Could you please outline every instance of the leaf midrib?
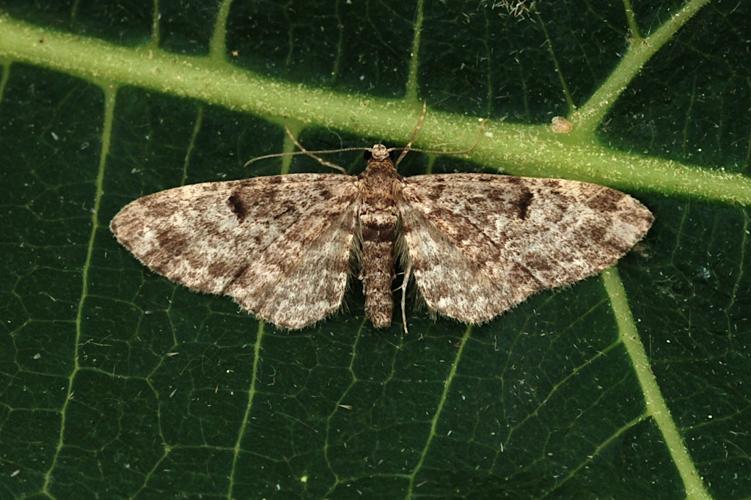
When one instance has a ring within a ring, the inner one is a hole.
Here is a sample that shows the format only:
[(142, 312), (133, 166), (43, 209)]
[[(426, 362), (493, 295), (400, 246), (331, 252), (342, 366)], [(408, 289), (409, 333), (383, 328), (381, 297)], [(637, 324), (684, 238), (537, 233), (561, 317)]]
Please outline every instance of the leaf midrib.
[[(0, 53), (12, 61), (20, 61), (65, 72), (96, 83), (108, 82), (142, 87), (173, 95), (193, 98), (212, 104), (273, 119), (294, 119), (306, 125), (332, 128), (363, 136), (378, 137), (400, 145), (407, 139), (418, 119), (419, 107), (413, 102), (337, 92), (273, 79), (236, 67), (216, 57), (175, 55), (148, 46), (132, 48), (30, 25), (5, 15), (0, 15)], [(564, 178), (587, 181), (633, 191), (651, 191), (666, 195), (686, 196), (751, 206), (751, 178), (738, 174), (730, 174), (666, 159), (628, 153), (606, 147), (589, 135), (561, 136), (553, 133), (547, 125), (524, 125), (490, 121), (484, 125), (484, 137), (468, 157), (476, 163), (517, 175)], [(480, 126), (475, 118), (430, 110), (417, 142), (422, 148), (460, 151), (468, 149), (476, 140)]]

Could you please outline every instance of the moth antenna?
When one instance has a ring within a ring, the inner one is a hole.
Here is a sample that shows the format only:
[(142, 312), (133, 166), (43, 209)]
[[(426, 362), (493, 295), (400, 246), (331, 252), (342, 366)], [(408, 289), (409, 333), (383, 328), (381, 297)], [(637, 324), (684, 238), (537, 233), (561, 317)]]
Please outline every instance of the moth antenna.
[(427, 106), (426, 101), (423, 101), (422, 109), (416, 125), (406, 146), (403, 148), (401, 153), (397, 159), (395, 163), (395, 167), (398, 167), (399, 163), (402, 161), (409, 151), (413, 142), (416, 138), (424, 124), (425, 119), (427, 111)]
[(344, 174), (347, 174), (347, 170), (342, 167), (331, 162), (325, 160), (317, 156), (314, 152), (310, 152), (305, 149), (299, 142), (289, 128), (285, 126), (285, 131), (287, 135), (300, 150), (304, 154), (316, 160), (321, 164), (328, 167), (332, 168)]
[[(305, 155), (309, 156), (312, 154), (330, 154), (351, 151), (363, 151), (370, 148), (356, 147), (351, 148), (344, 148), (328, 150), (298, 151), (269, 154), (256, 157), (247, 161), (243, 166), (246, 167), (256, 162), (267, 159), (288, 156), (292, 156)], [(343, 168), (336, 166), (340, 169), (346, 173)]]
[[(408, 149), (411, 151), (419, 152), (429, 154), (454, 155), (466, 155), (471, 153), (479, 144), (484, 136), (486, 119), (480, 119), (480, 127), (475, 141), (470, 148), (463, 150), (446, 151), (438, 150), (428, 150), (416, 148), (411, 148), (410, 143), (404, 148), (390, 148), (391, 150)], [(407, 152), (403, 152), (399, 158), (402, 158)]]

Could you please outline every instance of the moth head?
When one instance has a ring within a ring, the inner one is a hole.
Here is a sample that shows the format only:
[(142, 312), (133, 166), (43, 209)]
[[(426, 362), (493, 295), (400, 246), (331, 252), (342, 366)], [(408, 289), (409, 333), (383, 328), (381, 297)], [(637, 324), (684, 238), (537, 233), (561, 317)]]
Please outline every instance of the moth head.
[(377, 161), (382, 161), (389, 158), (389, 150), (382, 144), (375, 144), (370, 148), (366, 150), (366, 157), (369, 153), (370, 159)]

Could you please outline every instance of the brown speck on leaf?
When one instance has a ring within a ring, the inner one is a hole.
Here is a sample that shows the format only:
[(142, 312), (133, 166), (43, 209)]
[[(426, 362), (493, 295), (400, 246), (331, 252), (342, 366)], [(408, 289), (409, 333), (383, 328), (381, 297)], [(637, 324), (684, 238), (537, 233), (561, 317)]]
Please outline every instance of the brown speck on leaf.
[(568, 134), (572, 132), (574, 127), (573, 123), (566, 118), (561, 116), (554, 116), (551, 121), (551, 129), (554, 133), (559, 134)]

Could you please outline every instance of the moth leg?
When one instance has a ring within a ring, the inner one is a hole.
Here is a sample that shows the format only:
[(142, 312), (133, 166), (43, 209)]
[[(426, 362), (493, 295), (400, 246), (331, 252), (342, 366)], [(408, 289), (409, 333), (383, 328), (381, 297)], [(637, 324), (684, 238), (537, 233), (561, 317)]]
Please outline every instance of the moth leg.
[(409, 280), (411, 276), (412, 268), (411, 263), (408, 263), (405, 271), (404, 276), (401, 287), (402, 296), (401, 299), (401, 309), (403, 324), (403, 328), (405, 335), (408, 334), (407, 322), (406, 315), (406, 293)]
[(426, 101), (423, 101), (423, 104), (421, 112), (414, 130), (413, 131), (407, 144), (403, 149), (396, 161), (394, 165), (397, 167), (411, 149), (412, 144), (416, 138), (422, 128), (424, 124), (425, 118), (427, 111), (427, 106)]
[(306, 150), (298, 141), (294, 135), (289, 128), (285, 126), (285, 131), (288, 136), (298, 148), (301, 152), (310, 157), (316, 160), (321, 164), (330, 168), (332, 168), (344, 174), (347, 174), (347, 170), (340, 166), (326, 160), (318, 156), (313, 153)]

